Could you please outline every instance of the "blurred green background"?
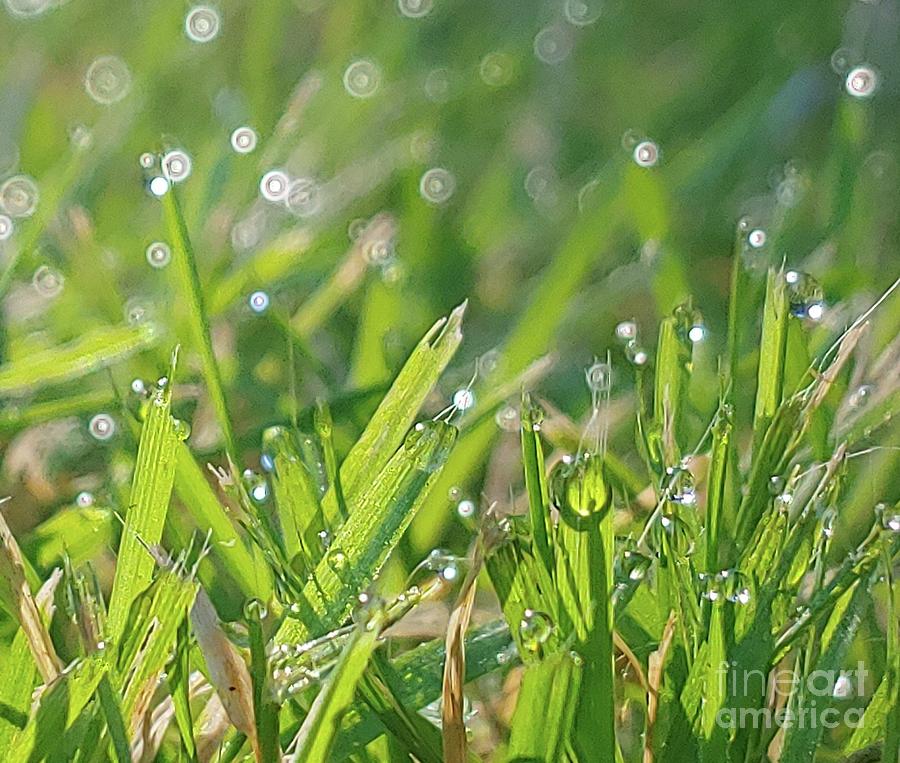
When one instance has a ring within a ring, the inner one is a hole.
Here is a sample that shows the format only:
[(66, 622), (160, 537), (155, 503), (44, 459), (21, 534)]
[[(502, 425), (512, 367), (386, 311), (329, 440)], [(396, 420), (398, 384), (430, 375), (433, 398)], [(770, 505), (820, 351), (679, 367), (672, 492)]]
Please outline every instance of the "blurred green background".
[[(551, 407), (578, 423), (591, 404), (583, 369), (610, 350), (614, 366), (611, 436), (614, 451), (639, 475), (633, 435), (634, 376), (613, 331), (618, 322), (634, 318), (652, 354), (657, 319), (688, 298), (704, 317), (707, 334), (695, 349), (691, 426), (699, 436), (717, 402), (717, 357), (723, 352), (735, 224), (744, 215), (767, 239), (745, 262), (761, 284), (766, 264), (781, 264), (812, 274), (822, 284), (827, 308), (821, 321), (801, 326), (810, 354), (821, 352), (898, 274), (898, 152), (900, 10), (895, 0), (737, 3), (500, 0), (225, 2), (213, 6), (214, 38), (203, 43), (188, 39), (184, 1), (6, 0), (0, 8), (0, 178), (32, 177), (40, 197), (33, 215), (14, 218), (12, 235), (0, 243), (2, 302), (0, 358), (8, 364), (101, 327), (148, 323), (155, 339), (105, 371), (0, 395), (0, 494), (15, 497), (7, 511), (38, 567), (46, 570), (76, 538), (102, 569), (118, 528), (105, 512), (55, 513), (78, 502), (123, 512), (135, 444), (126, 411), (137, 408), (132, 382), (160, 377), (176, 341), (186, 338), (185, 307), (167, 267), (150, 267), (145, 250), (166, 237), (159, 203), (147, 189), (159, 169), (141, 167), (141, 154), (183, 150), (191, 158), (191, 174), (178, 188), (195, 246), (243, 467), (259, 469), (260, 434), (324, 397), (333, 405), (339, 448), (347, 449), (407, 354), (432, 323), (468, 297), (464, 344), (427, 413), (439, 412), (474, 377), (475, 407), (457, 417), (466, 431), (447, 472), (404, 544), (407, 567), (437, 544), (464, 553), (473, 526), (455, 510), (459, 499), (504, 502), (519, 478), (516, 437), (494, 421), (526, 382)], [(192, 347), (186, 346), (176, 389), (176, 412), (194, 426), (189, 443), (200, 459), (222, 465), (223, 450)], [(854, 461), (847, 544), (876, 501), (900, 498), (896, 451), (884, 450)], [(276, 168), (312, 184), (299, 209), (261, 199), (260, 178)], [(877, 358), (900, 328), (900, 300), (880, 307), (861, 358)], [(380, 213), (395, 236), (355, 249), (351, 237)], [(860, 65), (878, 79), (870, 98), (848, 95), (845, 77)], [(119, 58), (94, 84), (116, 100), (99, 104), (84, 85), (93, 61)], [(446, 201), (434, 204), (420, 188), (424, 172), (443, 167)], [(234, 151), (229, 138), (242, 125), (254, 129), (259, 144), (247, 155)], [(89, 421), (100, 412), (113, 416), (116, 433), (103, 441), (90, 436)], [(632, 152), (645, 139), (659, 148), (656, 166), (638, 167)], [(187, 512), (175, 512), (169, 543), (184, 542), (193, 522)], [(878, 421), (871, 444), (897, 445), (897, 423)], [(749, 326), (743, 349), (749, 381), (753, 378), (755, 339)], [(248, 300), (258, 290), (269, 296), (268, 310), (256, 313)], [(97, 520), (91, 536), (61, 525)], [(753, 399), (752, 380), (738, 394)]]

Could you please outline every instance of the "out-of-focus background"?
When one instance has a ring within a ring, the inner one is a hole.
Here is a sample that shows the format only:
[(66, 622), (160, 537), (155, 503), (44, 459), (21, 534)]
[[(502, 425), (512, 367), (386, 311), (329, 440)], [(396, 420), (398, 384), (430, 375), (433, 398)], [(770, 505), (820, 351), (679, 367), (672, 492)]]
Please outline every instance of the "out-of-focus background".
[[(63, 550), (108, 572), (118, 527), (108, 510), (124, 511), (136, 442), (127, 417), (142, 389), (163, 374), (188, 312), (170, 272), (167, 235), (153, 181), (168, 174), (176, 183), (195, 248), (243, 468), (259, 469), (261, 432), (324, 398), (332, 404), (339, 450), (348, 448), (407, 354), (434, 321), (468, 298), (463, 345), (427, 412), (438, 412), (461, 390), (463, 438), (441, 482), (412, 528), (390, 575), (401, 576), (435, 545), (463, 554), (473, 536), (469, 508), (504, 500), (520, 482), (514, 405), (523, 384), (576, 436), (591, 403), (583, 372), (596, 357), (613, 359), (610, 447), (636, 475), (642, 474), (633, 443), (634, 372), (614, 327), (634, 318), (651, 367), (657, 319), (688, 298), (704, 318), (695, 351), (690, 426), (699, 437), (717, 403), (717, 358), (726, 346), (727, 299), (738, 219), (748, 216), (740, 237), (758, 233), (742, 256), (760, 284), (767, 264), (784, 264), (819, 281), (826, 309), (801, 325), (811, 354), (819, 353), (896, 278), (898, 270), (898, 154), (900, 10), (895, 0), (720, 3), (601, 0), (267, 0), (196, 5), (168, 0), (4, 0), (0, 6), (0, 358), (7, 364), (111, 326), (152, 326), (152, 331), (106, 370), (33, 384), (0, 383), (0, 494), (14, 496), (4, 510), (39, 570), (56, 564)], [(853, 461), (849, 508), (841, 520), (846, 549), (878, 500), (897, 501), (897, 451), (881, 450)], [(177, 380), (175, 412), (193, 426), (189, 444), (200, 459), (222, 465), (222, 443), (192, 347), (186, 347)], [(861, 356), (872, 361), (898, 332), (900, 301), (881, 306)], [(174, 547), (192, 530), (190, 512), (175, 510), (166, 539)], [(897, 445), (897, 424), (878, 422), (870, 444)], [(753, 379), (755, 341), (750, 330), (741, 355)], [(737, 393), (752, 398), (752, 381)]]

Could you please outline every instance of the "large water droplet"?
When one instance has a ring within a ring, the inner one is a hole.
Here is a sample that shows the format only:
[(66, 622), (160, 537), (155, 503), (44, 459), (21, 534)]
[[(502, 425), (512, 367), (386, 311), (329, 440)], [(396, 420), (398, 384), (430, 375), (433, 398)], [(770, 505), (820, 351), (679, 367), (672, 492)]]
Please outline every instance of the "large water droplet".
[(824, 313), (824, 305), (823, 294), (820, 284), (809, 274), (794, 270), (786, 271), (785, 278), (788, 285), (788, 298), (791, 315), (815, 321), (821, 319)]
[(88, 430), (92, 437), (99, 441), (106, 441), (110, 439), (114, 436), (116, 429), (116, 424), (112, 416), (106, 413), (99, 413), (91, 418), (88, 425)]
[(351, 63), (344, 72), (343, 79), (345, 89), (352, 97), (364, 99), (373, 96), (380, 86), (381, 73), (377, 65), (369, 59), (360, 59)]
[(258, 135), (250, 126), (242, 126), (235, 129), (230, 136), (230, 141), (232, 148), (236, 153), (243, 154), (248, 154), (255, 150), (258, 140)]
[(455, 190), (456, 184), (455, 177), (446, 169), (439, 167), (435, 167), (426, 171), (421, 177), (419, 187), (422, 198), (433, 204), (442, 204), (449, 200)]

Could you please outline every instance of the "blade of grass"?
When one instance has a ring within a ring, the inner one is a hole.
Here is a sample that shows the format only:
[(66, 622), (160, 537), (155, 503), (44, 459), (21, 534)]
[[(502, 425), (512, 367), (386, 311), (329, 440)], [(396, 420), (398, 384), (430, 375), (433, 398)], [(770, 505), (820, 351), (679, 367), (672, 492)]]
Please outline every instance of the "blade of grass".
[(328, 754), (339, 728), (341, 715), (352, 703), (358, 682), (361, 678), (378, 643), (380, 631), (376, 615), (375, 620), (355, 628), (343, 649), (337, 663), (318, 694), (297, 735), (293, 752), (285, 759), (291, 763), (317, 763), (328, 759)]
[(147, 550), (160, 542), (174, 482), (176, 449), (180, 440), (171, 413), (171, 391), (175, 360), (174, 355), (169, 384), (155, 392), (143, 424), (125, 522), (117, 557), (116, 571), (110, 596), (108, 620), (109, 636), (114, 643), (118, 642), (125, 628), (129, 611), (134, 599), (149, 585), (155, 562)]
[(351, 510), (350, 517), (335, 536), (326, 555), (317, 565), (313, 578), (304, 588), (298, 606), (300, 619), (287, 618), (276, 637), (279, 643), (291, 642), (298, 643), (319, 636), (340, 625), (349, 614), (356, 596), (370, 584), (424, 501), (448, 457), (457, 435), (456, 428), (439, 420), (417, 424), (406, 439)]
[(193, 346), (200, 354), (203, 372), (211, 402), (224, 438), (226, 451), (233, 463), (237, 463), (234, 435), (228, 413), (220, 371), (213, 349), (208, 317), (194, 252), (184, 217), (174, 188), (170, 188), (162, 198), (163, 211), (171, 243), (176, 276), (182, 295), (188, 305), (188, 317), (192, 332)]
[(0, 396), (19, 394), (79, 378), (129, 357), (152, 344), (157, 333), (151, 325), (142, 324), (137, 326), (109, 327), (90, 330), (68, 344), (38, 352), (0, 367)]
[[(420, 645), (390, 663), (390, 670), (385, 677), (403, 707), (417, 711), (440, 696), (445, 652), (445, 639), (436, 639)], [(497, 620), (473, 629), (466, 639), (466, 681), (472, 681), (509, 663), (510, 633), (505, 621)], [(348, 716), (348, 724), (342, 727), (333, 751), (333, 758), (341, 761), (384, 733), (386, 729), (363, 703), (356, 703)], [(377, 652), (375, 665), (384, 667), (384, 661), (379, 661)], [(438, 744), (441, 736), (435, 728)]]
[(786, 281), (782, 272), (773, 268), (768, 271), (763, 317), (762, 333), (760, 342), (756, 400), (753, 419), (754, 451), (758, 448), (769, 427), (782, 401), (784, 385), (785, 361), (788, 328), (789, 310)]

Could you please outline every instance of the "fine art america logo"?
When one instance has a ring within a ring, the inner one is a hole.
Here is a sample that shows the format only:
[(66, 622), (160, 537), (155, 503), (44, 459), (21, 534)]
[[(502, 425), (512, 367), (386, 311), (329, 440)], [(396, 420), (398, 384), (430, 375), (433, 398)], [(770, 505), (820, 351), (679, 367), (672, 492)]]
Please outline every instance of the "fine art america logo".
[(716, 724), (727, 729), (750, 728), (836, 728), (840, 726), (855, 728), (862, 725), (864, 708), (856, 706), (851, 700), (865, 696), (866, 680), (868, 672), (860, 661), (855, 670), (834, 671), (816, 670), (804, 676), (791, 669), (779, 669), (767, 674), (762, 671), (738, 671), (727, 662), (721, 664), (717, 671), (720, 695), (729, 698), (716, 714)]

